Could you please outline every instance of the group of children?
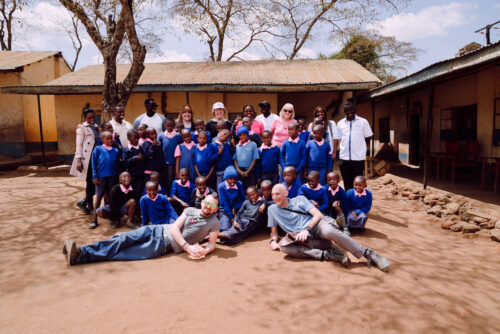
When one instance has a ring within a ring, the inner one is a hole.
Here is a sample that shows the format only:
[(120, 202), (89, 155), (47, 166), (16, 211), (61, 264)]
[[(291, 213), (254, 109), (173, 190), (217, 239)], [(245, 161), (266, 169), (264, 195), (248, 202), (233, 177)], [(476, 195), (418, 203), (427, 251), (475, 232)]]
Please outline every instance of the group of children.
[[(350, 234), (349, 228), (364, 228), (372, 200), (371, 193), (366, 187), (366, 180), (361, 175), (355, 179), (354, 188), (346, 192), (339, 186), (340, 176), (332, 171), (332, 150), (325, 136), (325, 130), (322, 124), (313, 125), (312, 134), (305, 131), (305, 119), (288, 125), (289, 137), (280, 148), (272, 143), (272, 133), (264, 130), (260, 136), (251, 130), (252, 121), (242, 118), (242, 124), (231, 131), (226, 128), (226, 121), (217, 123), (217, 137), (211, 138), (202, 119), (195, 119), (194, 129), (187, 129), (170, 119), (165, 120), (165, 132), (158, 134), (154, 128), (142, 124), (127, 132), (128, 146), (122, 147), (110, 124), (104, 122), (99, 144), (92, 153), (93, 182), (96, 186), (96, 198), (94, 202), (94, 215), (90, 228), (98, 226), (97, 217), (109, 219), (111, 226), (115, 228), (125, 225), (132, 228), (138, 227), (139, 215), (143, 224), (167, 224), (175, 221), (186, 207), (200, 207), (202, 201), (209, 194), (217, 192), (219, 196), (220, 239), (227, 243), (236, 243), (246, 238), (265, 222), (267, 207), (272, 204), (271, 187), (281, 181), (288, 189), (290, 198), (300, 195), (306, 196), (323, 214), (337, 218), (345, 233)], [(107, 204), (100, 208), (103, 197)]]

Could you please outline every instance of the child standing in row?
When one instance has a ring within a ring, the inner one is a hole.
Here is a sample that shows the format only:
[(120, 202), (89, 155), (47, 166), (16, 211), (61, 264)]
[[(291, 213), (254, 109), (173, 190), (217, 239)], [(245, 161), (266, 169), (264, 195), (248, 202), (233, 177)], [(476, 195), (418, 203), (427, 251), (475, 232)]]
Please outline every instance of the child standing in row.
[(155, 128), (151, 127), (146, 130), (147, 137), (142, 146), (144, 151), (144, 155), (145, 161), (144, 169), (145, 182), (149, 181), (152, 172), (155, 171), (161, 174), (163, 173), (164, 165), (164, 160), (162, 147), (157, 139), (157, 134)]
[(178, 145), (175, 150), (176, 166), (176, 171), (177, 179), (180, 178), (180, 169), (185, 168), (189, 171), (189, 178), (192, 183), (196, 177), (196, 173), (194, 167), (194, 155), (195, 145), (192, 141), (192, 137), (191, 133), (188, 129), (184, 129), (181, 131), (181, 135), (183, 143)]
[(210, 132), (206, 131), (205, 130), (205, 124), (203, 119), (199, 118), (197, 118), (194, 122), (194, 126), (195, 130), (193, 131), (192, 132), (192, 139), (194, 143), (198, 144), (198, 135), (201, 133), (206, 133), (207, 135), (207, 143), (210, 143), (211, 141), (211, 137)]
[(294, 167), (297, 175), (297, 178), (301, 184), (302, 183), (305, 164), (306, 162), (305, 147), (305, 143), (299, 139), (298, 134), (298, 127), (297, 123), (290, 123), (288, 126), (288, 131), (289, 137), (283, 144), (281, 148), (281, 164), (282, 170), (289, 166)]
[(297, 123), (299, 128), (299, 139), (306, 143), (309, 140), (310, 132), (306, 130), (306, 118), (304, 117), (300, 117), (297, 119)]
[(137, 129), (139, 136), (139, 140), (138, 144), (142, 146), (142, 145), (145, 141), (147, 137), (146, 131), (148, 127), (146, 124), (140, 124), (137, 128)]
[(198, 145), (194, 148), (194, 159), (193, 161), (194, 167), (197, 177), (201, 176), (205, 177), (209, 185), (213, 187), (215, 183), (215, 179), (214, 174), (215, 168), (213, 164), (214, 160), (217, 158), (218, 152), (216, 148), (212, 145), (207, 145), (208, 139), (208, 132), (202, 131), (197, 134)]
[(260, 167), (260, 181), (269, 180), (274, 184), (277, 184), (279, 181), (279, 171), (278, 167), (280, 163), (280, 148), (272, 143), (272, 133), (266, 129), (262, 134), (262, 138), (263, 144), (259, 149)]
[[(217, 150), (217, 155), (215, 167), (216, 175), (216, 187), (218, 188), (220, 184), (224, 181), (224, 174), (227, 167), (233, 165), (234, 148), (232, 146), (228, 141), (230, 135), (230, 131), (224, 128), (219, 133), (215, 141), (211, 145), (216, 152)], [(219, 124), (216, 125), (219, 126)]]
[(237, 135), (240, 140), (236, 147), (236, 151), (233, 158), (234, 160), (234, 165), (238, 174), (239, 174), (243, 184), (244, 190), (251, 186), (255, 185), (257, 180), (255, 172), (255, 165), (259, 158), (259, 154), (255, 143), (249, 140), (248, 135), (248, 129), (244, 126), (240, 126), (237, 131)]
[(175, 151), (178, 145), (182, 143), (180, 134), (177, 133), (174, 129), (174, 122), (171, 118), (167, 118), (164, 122), (166, 130), (160, 135), (159, 140), (161, 144), (163, 152), (164, 162), (164, 179), (162, 182), (166, 188), (167, 193), (170, 193), (171, 185), (175, 178), (176, 172), (176, 164)]
[[(138, 130), (132, 129), (127, 131), (128, 147), (123, 148), (122, 159), (123, 165), (128, 173), (130, 174), (132, 179), (131, 184), (132, 188), (136, 191), (138, 196), (140, 196), (141, 191), (144, 187), (144, 151), (142, 147), (138, 144), (139, 138)], [(139, 197), (137, 197), (136, 199), (138, 202)]]
[(313, 140), (308, 141), (306, 145), (307, 169), (308, 172), (313, 171), (318, 171), (320, 176), (320, 184), (326, 184), (326, 175), (328, 171), (332, 169), (332, 154), (330, 146), (328, 142), (323, 138), (324, 134), (324, 127), (321, 125), (317, 125), (313, 127)]

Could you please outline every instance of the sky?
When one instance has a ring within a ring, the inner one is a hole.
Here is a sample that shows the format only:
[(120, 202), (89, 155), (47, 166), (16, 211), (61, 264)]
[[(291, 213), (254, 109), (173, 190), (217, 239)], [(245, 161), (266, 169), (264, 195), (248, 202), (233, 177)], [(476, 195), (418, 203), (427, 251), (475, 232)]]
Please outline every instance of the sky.
[[(398, 40), (410, 42), (421, 51), (417, 60), (408, 67), (406, 71), (397, 74), (401, 77), (410, 74), (436, 62), (453, 57), (460, 48), (473, 41), (485, 45), (485, 35), (474, 32), (490, 23), (500, 20), (500, 1), (482, 0), (474, 1), (414, 0), (410, 5), (396, 12), (389, 12), (377, 21), (367, 24), (365, 28), (373, 29), (382, 35), (395, 36)], [(33, 6), (22, 11), (20, 15), (26, 23), (14, 32), (14, 50), (61, 51), (68, 63), (73, 63), (74, 53), (71, 41), (63, 27), (70, 25), (70, 17), (67, 11), (55, 1), (37, 1)], [(208, 55), (205, 45), (195, 37), (186, 34), (179, 25), (174, 24), (163, 34), (163, 41), (156, 54), (149, 53), (145, 62), (184, 61), (207, 61)], [(340, 50), (340, 44), (327, 39), (318, 38), (301, 50), (299, 56), (305, 58), (315, 58), (321, 53), (330, 54)], [(76, 69), (103, 62), (97, 49), (84, 31), (83, 42), (83, 49)], [(259, 54), (253, 49), (244, 54), (245, 59), (250, 60), (266, 58), (267, 54)], [(500, 23), (497, 29), (492, 29), (491, 38), (492, 42), (500, 41)]]

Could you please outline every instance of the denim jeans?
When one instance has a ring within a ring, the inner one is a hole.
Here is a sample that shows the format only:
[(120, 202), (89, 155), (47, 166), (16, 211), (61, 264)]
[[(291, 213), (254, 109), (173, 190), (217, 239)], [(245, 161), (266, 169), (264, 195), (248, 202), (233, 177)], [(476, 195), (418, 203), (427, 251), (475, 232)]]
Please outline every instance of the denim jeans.
[(353, 212), (350, 212), (347, 217), (347, 226), (353, 228), (360, 229), (364, 229), (365, 227), (366, 222), (368, 218), (366, 214), (362, 212), (355, 218), (352, 213)]
[(168, 245), (163, 237), (163, 225), (148, 225), (129, 232), (117, 234), (107, 240), (97, 242), (93, 244), (80, 247), (81, 253), (80, 258), (76, 261), (80, 263), (99, 262), (103, 261), (122, 260), (140, 260), (158, 257), (166, 254)]
[(220, 220), (219, 218), (220, 224), (220, 232), (225, 231), (230, 229), (232, 225), (231, 218), (223, 211), (225, 210), (221, 210), (220, 213)]

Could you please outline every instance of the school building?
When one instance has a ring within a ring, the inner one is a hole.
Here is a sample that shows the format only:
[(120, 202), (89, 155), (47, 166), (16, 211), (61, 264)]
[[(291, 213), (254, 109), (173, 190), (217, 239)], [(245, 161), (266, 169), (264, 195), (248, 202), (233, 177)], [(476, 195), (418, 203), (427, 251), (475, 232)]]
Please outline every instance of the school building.
[[(226, 105), (229, 119), (234, 119), (246, 104), (252, 104), (259, 115), (258, 103), (264, 99), (270, 102), (272, 112), (277, 113), (283, 104), (289, 102), (294, 104), (297, 115), (304, 115), (311, 121), (313, 108), (318, 105), (327, 106), (329, 118), (336, 114), (337, 119), (343, 116), (342, 104), (356, 92), (365, 92), (380, 85), (380, 80), (360, 65), (351, 60), (268, 60), (262, 61), (228, 62), (178, 62), (145, 64), (145, 69), (126, 106), (125, 119), (132, 123), (136, 117), (145, 112), (143, 101), (149, 97), (154, 98), (160, 107), (156, 111), (175, 118), (183, 105), (188, 104), (192, 106), (195, 118), (200, 117), (206, 120), (213, 118), (211, 107), (214, 102), (221, 101)], [(27, 86), (2, 87), (2, 93), (54, 96), (54, 109), (59, 157), (64, 160), (71, 160), (75, 150), (75, 128), (82, 121), (81, 112), (85, 104), (89, 103), (91, 107), (97, 110), (101, 120), (109, 119), (111, 115), (102, 115), (101, 98), (104, 69), (103, 65), (91, 65), (46, 83)], [(117, 77), (119, 81), (124, 79), (131, 64), (119, 64), (117, 70)], [(52, 112), (49, 105), (41, 113)]]
[[(1, 91), (0, 96), (0, 156), (15, 158), (19, 158), (27, 154), (37, 154), (41, 151), (40, 138), (40, 124), (37, 95), (21, 95), (5, 94)], [(60, 52), (49, 51), (45, 52), (25, 51), (0, 51), (0, 86), (15, 86), (42, 85), (72, 71), (71, 70)], [(40, 108), (45, 111), (41, 114), (44, 141), (47, 150), (57, 151), (57, 139), (56, 118), (54, 104), (54, 96), (45, 95), (40, 97)]]
[[(430, 176), (451, 177), (452, 181), (461, 176), (481, 175), (485, 168), (493, 171), (500, 162), (500, 41), (437, 63), (410, 75), (388, 84), (376, 88), (357, 97), (357, 112), (370, 121), (374, 132), (374, 153), (385, 159), (398, 160), (404, 164), (423, 166), (427, 159)], [(497, 183), (499, 177), (497, 168)]]

